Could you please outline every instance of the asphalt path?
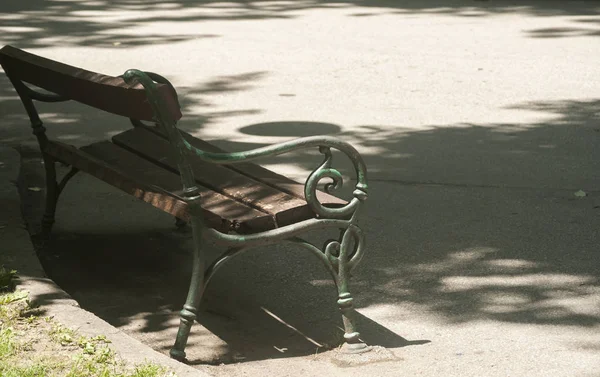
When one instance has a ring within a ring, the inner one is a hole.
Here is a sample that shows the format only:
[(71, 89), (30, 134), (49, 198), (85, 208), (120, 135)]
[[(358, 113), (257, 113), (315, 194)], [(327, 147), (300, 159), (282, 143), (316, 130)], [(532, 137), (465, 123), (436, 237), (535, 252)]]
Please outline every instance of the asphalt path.
[[(597, 83), (600, 27), (596, 1), (528, 1), (517, 4), (501, 1), (375, 1), (140, 2), (124, 1), (37, 1), (0, 4), (0, 41), (83, 68), (117, 76), (132, 67), (156, 72), (170, 79), (179, 90), (184, 116), (180, 127), (227, 149), (238, 151), (303, 136), (329, 134), (354, 143), (369, 167), (370, 197), (362, 225), (367, 234), (368, 254), (355, 273), (353, 286), (364, 338), (377, 349), (363, 357), (345, 358), (331, 349), (339, 338), (335, 292), (316, 260), (291, 248), (273, 247), (245, 255), (222, 271), (207, 292), (203, 313), (191, 336), (190, 360), (195, 367), (217, 376), (375, 375), (472, 376), (597, 376), (600, 363), (600, 286), (598, 281), (600, 206), (600, 87)], [(172, 219), (87, 176), (75, 176), (60, 203), (52, 257), (45, 261), (50, 276), (85, 308), (161, 352), (169, 352), (187, 282), (189, 234), (174, 231)], [(78, 146), (103, 139), (129, 127), (126, 120), (75, 103), (39, 105), (51, 136)], [(0, 141), (11, 146), (32, 142), (24, 111), (4, 75), (0, 75)], [(318, 161), (312, 153), (299, 153), (265, 161), (268, 167), (301, 180)], [(39, 163), (29, 154), (23, 164), (32, 185), (39, 184)], [(336, 158), (343, 171), (349, 165)]]

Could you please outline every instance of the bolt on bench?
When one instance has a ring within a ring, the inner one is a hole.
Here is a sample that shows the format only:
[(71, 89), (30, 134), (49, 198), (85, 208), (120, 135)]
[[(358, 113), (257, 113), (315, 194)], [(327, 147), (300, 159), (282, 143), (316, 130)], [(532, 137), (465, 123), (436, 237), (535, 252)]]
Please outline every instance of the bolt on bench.
[[(71, 177), (80, 171), (90, 174), (174, 216), (178, 225), (191, 223), (194, 245), (192, 276), (187, 298), (180, 315), (181, 321), (175, 343), (170, 353), (173, 358), (184, 359), (188, 336), (203, 293), (213, 274), (227, 261), (246, 250), (263, 245), (284, 242), (296, 244), (318, 257), (330, 273), (338, 289), (338, 304), (342, 314), (345, 334), (342, 349), (347, 352), (362, 352), (370, 348), (360, 340), (354, 321), (353, 299), (349, 290), (350, 273), (360, 261), (364, 252), (364, 236), (357, 222), (367, 196), (367, 177), (366, 167), (359, 153), (347, 143), (329, 136), (307, 137), (244, 152), (229, 153), (177, 129), (176, 123), (182, 117), (176, 91), (169, 81), (159, 75), (132, 69), (117, 77), (102, 75), (40, 57), (6, 45), (0, 51), (0, 63), (17, 92), (26, 110), (42, 153), (46, 174), (46, 207), (42, 222), (42, 236), (47, 236), (52, 228), (58, 197)], [(110, 141), (102, 141), (80, 148), (48, 139), (33, 100), (45, 102), (77, 101), (101, 110), (129, 118), (134, 127), (113, 137)], [(317, 148), (324, 157), (323, 161), (308, 177), (304, 185), (249, 162), (264, 157), (286, 153), (305, 148)], [(342, 185), (342, 175), (332, 167), (332, 148), (344, 152), (354, 165), (357, 181), (352, 200), (348, 202), (328, 194)], [(299, 237), (313, 230), (327, 228), (341, 235), (337, 240), (329, 241), (321, 249)], [(207, 267), (201, 246), (206, 239), (225, 247), (226, 251)], [(67, 165), (72, 169), (58, 182), (55, 168), (56, 161)], [(325, 178), (333, 181), (325, 185), (325, 192), (317, 189), (318, 183)], [(50, 93), (35, 90), (25, 83), (44, 89)], [(152, 127), (142, 121), (155, 122)]]

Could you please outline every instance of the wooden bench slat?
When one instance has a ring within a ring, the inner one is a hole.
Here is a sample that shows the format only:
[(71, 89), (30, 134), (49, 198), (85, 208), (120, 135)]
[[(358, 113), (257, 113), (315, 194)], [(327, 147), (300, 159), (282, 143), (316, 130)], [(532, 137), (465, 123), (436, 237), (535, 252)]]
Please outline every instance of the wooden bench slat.
[[(119, 115), (142, 120), (153, 121), (153, 113), (143, 88), (140, 84), (132, 85), (126, 84), (122, 78), (109, 76), (89, 71), (61, 63), (35, 55), (11, 46), (5, 46), (0, 51), (0, 64), (8, 76), (34, 85), (76, 101)], [(180, 119), (182, 115), (177, 102), (168, 86), (163, 84), (157, 84), (158, 91), (168, 108), (171, 116), (176, 120)]]
[[(253, 163), (237, 163), (225, 166), (230, 169), (259, 181), (303, 200), (304, 200), (304, 185), (298, 182)], [(214, 145), (204, 140), (197, 138), (186, 132), (180, 130), (181, 133), (188, 142), (195, 147), (206, 151), (218, 153), (225, 153), (229, 152)], [(323, 205), (333, 207), (341, 207), (349, 203), (342, 199), (319, 190), (317, 190), (317, 197)], [(160, 129), (155, 126), (145, 126), (142, 127), (151, 131), (164, 138), (167, 138)]]
[[(128, 175), (109, 166), (104, 162), (70, 145), (54, 141), (49, 140), (43, 152), (51, 156), (55, 159), (63, 163), (71, 165), (81, 171), (85, 172), (98, 178), (174, 216), (185, 219), (188, 217), (187, 212), (187, 205), (182, 198), (167, 192), (155, 186), (150, 185), (137, 181)], [(211, 221), (217, 219), (216, 215), (210, 214), (212, 217)]]
[[(103, 141), (81, 149), (87, 153), (105, 162), (110, 166), (127, 172), (132, 177), (141, 181), (150, 182), (172, 193), (182, 192), (182, 185), (180, 177), (108, 141)], [(244, 232), (256, 231), (258, 229), (271, 229), (275, 227), (274, 221), (270, 215), (234, 201), (208, 188), (199, 185), (202, 208), (220, 217), (228, 223), (238, 223), (240, 227), (245, 227)]]
[[(212, 164), (202, 161), (197, 156), (190, 156), (190, 161), (196, 181), (202, 185), (264, 212), (268, 213), (276, 218), (278, 226), (284, 225), (306, 219), (314, 216), (305, 200), (296, 197), (239, 173), (224, 166)], [(137, 154), (146, 159), (173, 172), (178, 173), (176, 152), (167, 140), (143, 128), (134, 128), (112, 137), (114, 143)]]
[[(77, 168), (90, 174), (166, 212), (183, 219), (189, 219), (187, 205), (180, 195), (182, 186), (179, 176), (169, 172), (107, 141), (92, 144), (79, 150), (73, 146), (51, 141), (44, 151), (59, 160), (71, 164)], [(274, 228), (275, 224), (271, 216), (231, 200), (207, 188), (201, 187), (203, 214), (207, 225), (214, 227), (222, 231), (228, 231), (231, 224), (239, 224), (238, 232), (249, 233)]]

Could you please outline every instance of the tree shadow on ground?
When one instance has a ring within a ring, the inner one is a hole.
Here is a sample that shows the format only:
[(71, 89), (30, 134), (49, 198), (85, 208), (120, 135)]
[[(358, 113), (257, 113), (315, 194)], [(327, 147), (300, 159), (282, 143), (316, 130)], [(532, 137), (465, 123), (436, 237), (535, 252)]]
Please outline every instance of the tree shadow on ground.
[(596, 18), (590, 18), (588, 19), (577, 19), (572, 21), (576, 24), (571, 27), (561, 27), (541, 28), (525, 31), (529, 36), (535, 38), (555, 38), (578, 37), (600, 36), (600, 19)]
[[(600, 324), (597, 230), (600, 225), (600, 207), (597, 146), (600, 133), (597, 124), (600, 100), (568, 100), (518, 104), (514, 106), (548, 114), (543, 122), (526, 125), (506, 124), (468, 124), (437, 126), (418, 131), (370, 125), (345, 132), (335, 125), (316, 124), (367, 151), (364, 156), (372, 173), (367, 213), (362, 223), (369, 245), (367, 255), (355, 274), (353, 287), (359, 309), (386, 308), (376, 319), (362, 318), (364, 336), (379, 334), (369, 340), (391, 348), (422, 343), (421, 339), (406, 340), (386, 328), (386, 324), (400, 325), (405, 319), (416, 315), (450, 324), (477, 321), (539, 325), (592, 327)], [(171, 218), (86, 177), (77, 177), (68, 187), (59, 206), (57, 234), (49, 262), (52, 277), (88, 309), (166, 353), (177, 327), (176, 313), (183, 301), (189, 274), (189, 236), (168, 231)], [(218, 273), (206, 294), (205, 309), (191, 337), (190, 360), (194, 363), (231, 362), (313, 354), (317, 348), (334, 346), (340, 335), (334, 288), (320, 264), (309, 255), (287, 247), (270, 247), (240, 256)], [(250, 134), (296, 136), (303, 122), (245, 126), (240, 131)], [(308, 153), (279, 156), (279, 164), (309, 170), (321, 160)], [(236, 151), (258, 146), (222, 141)], [(574, 196), (575, 188), (587, 191), (584, 199)]]
[[(193, 327), (187, 350), (189, 363), (194, 364), (218, 364), (274, 358), (305, 356), (329, 350), (340, 344), (343, 335), (341, 318), (337, 308), (335, 287), (318, 261), (295, 250), (272, 247), (252, 253), (252, 257), (241, 257), (222, 271), (209, 286), (203, 301), (197, 324)], [(173, 343), (178, 325), (178, 313), (185, 299), (190, 277), (189, 235), (184, 237), (166, 229), (158, 229), (153, 231), (112, 234), (83, 234), (58, 230), (52, 243), (48, 244), (41, 256), (42, 263), (49, 276), (72, 296), (85, 309), (164, 353), (168, 352)], [(428, 343), (426, 340), (407, 340), (359, 313), (358, 322), (369, 344), (395, 348)], [(217, 256), (215, 250), (210, 250), (209, 259)], [(292, 270), (286, 267), (291, 263), (297, 267)]]
[[(595, 190), (600, 182), (600, 176), (580, 173), (597, 170), (600, 153), (596, 147), (600, 134), (598, 122), (600, 110), (600, 100), (539, 101), (517, 104), (508, 108), (538, 113), (547, 119), (527, 124), (493, 123), (484, 124), (464, 123), (449, 125), (429, 125), (420, 130), (391, 126), (364, 125), (355, 127), (350, 131), (335, 132), (342, 127), (307, 123), (307, 129), (312, 130), (317, 134), (331, 133), (359, 147), (369, 168), (371, 180), (409, 184), (436, 184), (526, 188), (531, 187), (566, 189), (585, 189)], [(287, 138), (296, 137), (304, 122), (273, 122), (244, 126), (238, 130), (243, 134)], [(284, 166), (289, 164), (300, 166), (307, 172), (315, 166), (314, 153), (298, 153), (280, 156), (268, 162)], [(229, 151), (241, 151), (264, 146), (267, 144), (235, 142), (224, 140), (212, 141)], [(347, 173), (352, 171), (346, 160), (340, 157), (337, 162)]]
[[(110, 137), (131, 127), (130, 122), (126, 118), (95, 109), (73, 101), (58, 103), (50, 103), (34, 102), (39, 114), (47, 129), (47, 134), (65, 143), (74, 145), (78, 147)], [(210, 111), (214, 104), (206, 100), (207, 96), (246, 90), (250, 89), (256, 82), (269, 73), (265, 72), (247, 72), (247, 73), (213, 77), (194, 87), (184, 86), (177, 88), (180, 104), (184, 117), (180, 123), (179, 128), (191, 132), (196, 132), (203, 126), (211, 124), (219, 119), (248, 114), (254, 114), (261, 113), (261, 109), (245, 109), (230, 111)], [(0, 128), (0, 142), (10, 145), (18, 145), (24, 142), (36, 140), (32, 136), (29, 120), (22, 104), (12, 85), (5, 74), (0, 74), (0, 111), (3, 115), (3, 122)], [(202, 108), (202, 114), (197, 113), (198, 106)], [(115, 76), (122, 73), (113, 72), (109, 75)]]
[[(133, 0), (101, 1), (56, 1), (34, 0), (30, 1), (4, 1), (0, 7), (0, 18), (4, 32), (3, 43), (15, 45), (22, 48), (30, 48), (54, 46), (58, 44), (62, 46), (127, 47), (180, 42), (203, 38), (215, 38), (219, 35), (184, 30), (178, 33), (166, 33), (153, 28), (149, 30), (143, 27), (157, 23), (207, 21), (278, 19), (298, 18), (305, 11), (317, 9), (347, 8), (358, 11), (349, 15), (357, 17), (375, 16), (381, 14), (444, 14), (468, 17), (479, 17), (514, 13), (542, 17), (567, 15), (574, 16), (588, 15), (597, 16), (599, 8), (595, 1), (570, 1), (531, 0), (517, 3), (506, 1), (446, 0), (403, 1), (387, 0), (369, 1), (359, 0), (337, 1), (299, 0), (291, 1), (234, 1), (230, 2), (181, 0), (167, 2), (154, 0), (141, 2)], [(544, 36), (573, 34), (574, 31), (541, 30), (531, 32), (536, 36)], [(597, 30), (591, 33), (597, 35)]]
[[(599, 100), (575, 100), (524, 103), (513, 107), (547, 113), (552, 118), (538, 124), (522, 125), (502, 124), (433, 126), (428, 130), (416, 131), (374, 126), (366, 126), (337, 135), (371, 151), (364, 156), (370, 169), (372, 194), (385, 184), (400, 184), (391, 194), (374, 194), (369, 201), (371, 217), (365, 225), (372, 238), (388, 240), (402, 228), (402, 236), (395, 244), (379, 241), (397, 253), (371, 255), (366, 261), (365, 283), (378, 294), (361, 296), (369, 304), (412, 302), (442, 315), (447, 320), (460, 322), (484, 318), (508, 322), (594, 326), (600, 321), (600, 310), (594, 302), (598, 294), (598, 265), (595, 227), (600, 218), (598, 192), (600, 178), (597, 174), (600, 156), (596, 146), (600, 138), (598, 122)], [(243, 127), (240, 132), (273, 136), (288, 136), (288, 127), (272, 123), (270, 133), (264, 124)], [(284, 166), (308, 161), (309, 155), (282, 156), (278, 163)], [(263, 145), (223, 142), (232, 150), (245, 150)], [(582, 188), (588, 193), (586, 200), (579, 200), (573, 194)], [(583, 309), (566, 304), (570, 300), (579, 301)], [(312, 168), (307, 162), (305, 170)]]
[[(371, 151), (365, 155), (371, 178), (370, 215), (365, 226), (369, 235), (382, 247), (365, 259), (362, 274), (367, 288), (359, 291), (377, 292), (360, 296), (365, 305), (413, 303), (438, 314), (450, 322), (462, 322), (480, 319), (525, 323), (557, 325), (595, 326), (600, 323), (600, 309), (597, 304), (598, 292), (597, 224), (600, 219), (600, 202), (598, 198), (600, 155), (596, 147), (600, 137), (598, 122), (600, 100), (569, 100), (517, 104), (514, 108), (546, 113), (550, 118), (540, 123), (525, 125), (501, 124), (468, 124), (437, 126), (421, 131), (373, 126), (366, 126), (337, 135)], [(246, 126), (241, 133), (287, 136), (287, 128), (274, 125), (269, 133), (263, 125)], [(300, 163), (310, 156), (284, 156), (280, 164)], [(241, 150), (258, 146), (229, 143), (230, 150)], [(587, 192), (586, 200), (580, 200), (573, 194), (581, 188)], [(394, 190), (377, 193), (385, 184), (399, 184)]]

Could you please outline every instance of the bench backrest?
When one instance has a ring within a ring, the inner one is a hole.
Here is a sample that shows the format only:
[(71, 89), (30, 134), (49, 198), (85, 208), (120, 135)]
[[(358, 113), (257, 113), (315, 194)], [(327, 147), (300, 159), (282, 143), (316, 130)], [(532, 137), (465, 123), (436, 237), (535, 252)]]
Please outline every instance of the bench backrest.
[[(29, 53), (11, 46), (5, 46), (0, 51), (0, 64), (10, 79), (25, 82), (57, 94), (68, 99), (74, 100), (111, 113), (139, 120), (152, 121), (154, 115), (146, 96), (144, 88), (139, 84), (129, 85), (120, 77), (114, 77), (92, 72), (64, 64)], [(157, 88), (170, 114), (174, 120), (179, 120), (182, 115), (177, 101), (170, 87), (164, 84), (157, 84)]]

